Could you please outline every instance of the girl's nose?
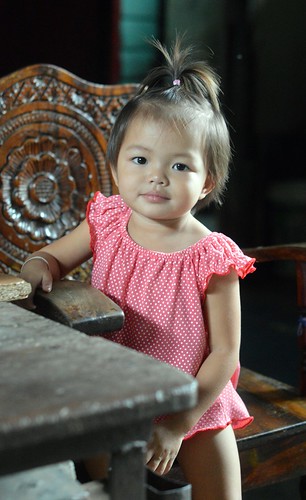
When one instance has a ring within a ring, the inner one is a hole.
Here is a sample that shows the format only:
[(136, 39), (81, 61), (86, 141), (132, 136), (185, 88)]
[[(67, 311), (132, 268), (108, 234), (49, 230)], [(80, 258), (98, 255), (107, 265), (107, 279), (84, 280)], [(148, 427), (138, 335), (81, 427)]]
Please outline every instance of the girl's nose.
[(153, 184), (153, 183), (155, 184), (164, 185), (166, 182), (165, 178), (163, 176), (159, 175), (151, 175), (149, 179), (149, 182)]
[(148, 179), (150, 184), (162, 185), (166, 185), (168, 181), (167, 182), (167, 177), (164, 170), (161, 166), (156, 166), (155, 164), (155, 168), (152, 164), (152, 167), (148, 173)]

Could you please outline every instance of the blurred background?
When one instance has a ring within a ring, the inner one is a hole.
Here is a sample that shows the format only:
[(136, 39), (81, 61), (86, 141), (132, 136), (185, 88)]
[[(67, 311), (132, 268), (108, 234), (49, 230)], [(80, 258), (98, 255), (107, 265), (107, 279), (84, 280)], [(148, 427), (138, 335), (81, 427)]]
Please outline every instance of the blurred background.
[[(169, 46), (177, 33), (186, 33), (186, 41), (196, 46), (199, 57), (207, 59), (221, 76), (223, 110), (230, 126), (234, 154), (229, 185), (222, 208), (212, 207), (198, 215), (211, 229), (225, 232), (242, 247), (292, 242), (306, 241), (306, 97), (306, 0), (87, 0), (83, 3), (72, 0), (32, 0), (25, 2), (1, 1), (1, 30), (0, 77), (31, 64), (46, 63), (58, 65), (87, 80), (98, 83), (138, 82), (157, 61), (158, 54), (145, 40), (153, 35)], [(242, 283), (242, 363), (291, 384), (296, 383), (297, 371), (295, 288), (293, 267), (277, 267), (264, 264), (257, 272)], [(298, 497), (297, 481), (246, 494), (245, 500), (261, 500), (273, 498), (293, 500)], [(259, 333), (268, 327), (271, 336), (260, 337)]]
[(223, 207), (217, 210), (210, 209), (212, 220), (211, 224), (231, 235), (241, 246), (304, 240), (306, 232), (306, 181), (305, 166), (306, 150), (305, 99), (306, 77), (306, 0), (201, 0), (88, 0), (82, 3), (71, 0), (29, 0), (25, 3), (1, 0), (1, 28), (2, 48), (0, 58), (0, 77), (30, 64), (51, 63), (63, 67), (83, 78), (97, 83), (138, 82), (156, 61), (157, 54), (145, 40), (153, 35), (169, 45), (177, 32), (186, 34), (186, 40), (196, 45), (200, 57), (207, 58), (222, 78), (222, 98), (223, 108), (230, 126), (234, 151), (231, 179)]

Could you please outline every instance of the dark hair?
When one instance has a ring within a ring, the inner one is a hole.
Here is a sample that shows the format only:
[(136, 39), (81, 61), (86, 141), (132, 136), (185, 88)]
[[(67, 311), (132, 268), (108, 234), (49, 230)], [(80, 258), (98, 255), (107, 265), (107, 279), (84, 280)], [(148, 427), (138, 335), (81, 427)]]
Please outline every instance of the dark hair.
[(206, 62), (200, 61), (193, 61), (191, 57), (192, 48), (181, 48), (181, 38), (178, 38), (169, 52), (159, 41), (153, 40), (153, 44), (163, 54), (166, 63), (151, 70), (141, 83), (136, 94), (124, 107), (119, 114), (113, 127), (108, 144), (107, 157), (108, 162), (115, 168), (122, 143), (128, 126), (132, 119), (140, 115), (146, 118), (152, 118), (157, 120), (174, 122), (178, 126), (187, 126), (194, 119), (203, 126), (204, 138), (204, 147), (203, 154), (214, 186), (214, 190), (196, 204), (196, 210), (213, 201), (222, 204), (222, 196), (228, 177), (229, 165), (231, 153), (229, 132), (225, 120), (221, 111), (218, 97), (219, 91), (219, 78)]

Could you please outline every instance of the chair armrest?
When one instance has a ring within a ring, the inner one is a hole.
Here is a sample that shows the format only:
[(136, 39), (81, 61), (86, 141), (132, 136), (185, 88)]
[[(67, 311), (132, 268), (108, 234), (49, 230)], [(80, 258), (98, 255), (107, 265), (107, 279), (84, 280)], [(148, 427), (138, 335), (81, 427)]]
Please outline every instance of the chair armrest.
[(271, 246), (262, 247), (248, 248), (243, 249), (244, 253), (249, 256), (256, 258), (257, 262), (261, 262), (279, 260), (304, 261), (306, 262), (306, 243), (297, 243), (295, 244), (287, 244)]
[(105, 332), (111, 332), (122, 328), (124, 319), (124, 314), (120, 307), (104, 294), (87, 283), (70, 280), (63, 280), (53, 283), (53, 288), (51, 292), (47, 293), (37, 289), (35, 296), (36, 312), (41, 315), (53, 320), (90, 335), (94, 335)]

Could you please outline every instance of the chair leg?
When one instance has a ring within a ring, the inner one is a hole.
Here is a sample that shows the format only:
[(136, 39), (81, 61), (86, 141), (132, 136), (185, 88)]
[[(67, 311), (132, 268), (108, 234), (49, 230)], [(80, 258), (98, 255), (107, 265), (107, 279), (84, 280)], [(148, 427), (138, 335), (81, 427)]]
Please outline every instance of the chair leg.
[(306, 476), (302, 476), (301, 475), (299, 488), (300, 492), (300, 499), (302, 500), (306, 500)]

